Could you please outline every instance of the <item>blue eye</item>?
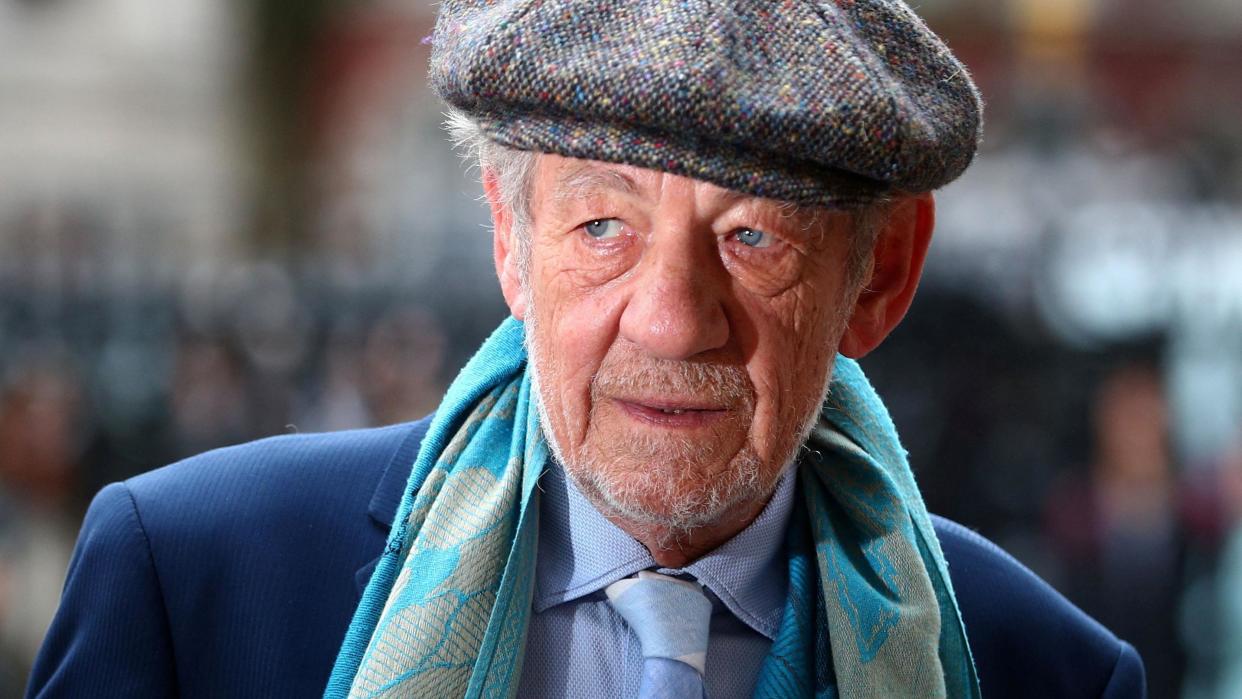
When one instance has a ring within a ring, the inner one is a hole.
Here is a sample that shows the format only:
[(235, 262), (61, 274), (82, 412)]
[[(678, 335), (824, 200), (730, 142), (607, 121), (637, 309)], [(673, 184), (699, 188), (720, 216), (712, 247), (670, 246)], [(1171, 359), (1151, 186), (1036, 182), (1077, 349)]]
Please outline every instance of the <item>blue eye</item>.
[(612, 238), (621, 234), (623, 227), (622, 223), (616, 219), (603, 219), (591, 221), (583, 225), (582, 229), (590, 236), (597, 239)]
[(773, 241), (773, 237), (765, 232), (754, 229), (745, 228), (738, 230), (735, 236), (737, 240), (748, 247), (761, 248), (767, 247), (771, 245)]

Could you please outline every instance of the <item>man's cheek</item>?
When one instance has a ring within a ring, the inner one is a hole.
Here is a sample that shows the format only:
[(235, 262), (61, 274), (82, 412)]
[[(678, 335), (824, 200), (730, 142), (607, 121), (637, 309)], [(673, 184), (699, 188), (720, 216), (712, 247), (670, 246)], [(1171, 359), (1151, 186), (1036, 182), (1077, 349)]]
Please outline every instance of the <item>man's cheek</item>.
[(565, 448), (573, 450), (583, 443), (590, 425), (591, 414), (590, 385), (598, 363), (590, 360), (586, 353), (574, 349), (577, 342), (572, 336), (548, 332), (548, 328), (540, 323), (535, 343), (536, 356), (540, 378), (540, 394), (550, 417), (554, 420), (553, 428)]
[(588, 384), (617, 339), (620, 315), (624, 300), (620, 293), (582, 293), (561, 301), (554, 340), (557, 344), (552, 350), (566, 354), (567, 362), (572, 362), (579, 373), (571, 377), (577, 382)]

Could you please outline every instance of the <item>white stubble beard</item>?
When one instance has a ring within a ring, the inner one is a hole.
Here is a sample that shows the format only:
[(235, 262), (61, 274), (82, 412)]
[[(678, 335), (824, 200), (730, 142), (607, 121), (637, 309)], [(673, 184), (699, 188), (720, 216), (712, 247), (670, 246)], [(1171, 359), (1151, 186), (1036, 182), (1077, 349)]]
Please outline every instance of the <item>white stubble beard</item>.
[[(754, 448), (749, 431), (743, 446), (732, 458), (725, 474), (695, 488), (688, 488), (683, 480), (660, 476), (656, 470), (641, 474), (617, 472), (603, 463), (604, 454), (591, 453), (572, 458), (559, 440), (548, 417), (540, 375), (545, 357), (538, 347), (538, 313), (528, 293), (525, 341), (537, 413), (541, 428), (553, 455), (563, 467), (571, 482), (606, 516), (660, 532), (661, 546), (688, 537), (696, 530), (716, 524), (741, 505), (770, 499), (781, 477), (794, 464), (796, 455), (816, 424), (831, 381), (832, 367), (829, 363), (818, 400), (793, 434), (786, 433), (787, 445), (777, 446), (775, 461), (782, 466), (764, 479), (764, 462)], [(705, 453), (702, 445), (687, 441), (677, 446), (681, 454), (661, 455), (665, 458), (692, 464)], [(665, 503), (659, 511), (644, 505), (647, 501)], [(648, 442), (646, 451), (656, 452), (656, 445)], [(840, 336), (839, 328), (834, 328), (833, 342)], [(646, 459), (660, 458), (652, 452)], [(642, 443), (632, 443), (641, 451)]]

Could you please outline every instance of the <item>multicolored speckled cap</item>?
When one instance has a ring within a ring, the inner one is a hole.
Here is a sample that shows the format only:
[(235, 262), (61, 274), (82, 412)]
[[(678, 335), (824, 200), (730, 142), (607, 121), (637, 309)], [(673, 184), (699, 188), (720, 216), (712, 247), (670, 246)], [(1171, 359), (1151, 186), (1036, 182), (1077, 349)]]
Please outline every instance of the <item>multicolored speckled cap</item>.
[(981, 132), (981, 102), (976, 88), (960, 62), (902, 1), (888, 0), (445, 0), (435, 29), (430, 81), (442, 98), (474, 119), (489, 138), (511, 147), (645, 167), (703, 180), (750, 194), (803, 204), (842, 207), (861, 205), (895, 191), (920, 192), (939, 188), (961, 174), (973, 158)]

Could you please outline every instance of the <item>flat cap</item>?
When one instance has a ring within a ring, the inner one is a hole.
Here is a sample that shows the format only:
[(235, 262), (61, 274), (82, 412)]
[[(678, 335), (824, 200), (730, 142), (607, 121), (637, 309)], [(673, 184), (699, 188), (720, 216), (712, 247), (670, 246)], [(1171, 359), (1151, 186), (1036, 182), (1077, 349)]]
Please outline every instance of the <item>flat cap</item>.
[(476, 121), (487, 137), (510, 147), (639, 166), (691, 177), (750, 194), (804, 204), (843, 207), (865, 204), (893, 191), (921, 192), (937, 188), (960, 176), (974, 156), (981, 130), (981, 102), (967, 71), (933, 32), (900, 0), (445, 0), (434, 32), (430, 82), (443, 99)]

